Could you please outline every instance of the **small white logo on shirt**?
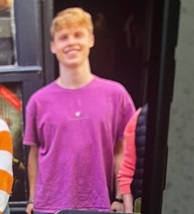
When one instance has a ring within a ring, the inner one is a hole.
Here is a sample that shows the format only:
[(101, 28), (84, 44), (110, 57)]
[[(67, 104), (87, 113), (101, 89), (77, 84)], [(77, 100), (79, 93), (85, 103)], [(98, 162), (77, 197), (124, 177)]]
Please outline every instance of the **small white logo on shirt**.
[(81, 111), (77, 111), (76, 113), (75, 111), (75, 116), (78, 117), (80, 117), (81, 113)]

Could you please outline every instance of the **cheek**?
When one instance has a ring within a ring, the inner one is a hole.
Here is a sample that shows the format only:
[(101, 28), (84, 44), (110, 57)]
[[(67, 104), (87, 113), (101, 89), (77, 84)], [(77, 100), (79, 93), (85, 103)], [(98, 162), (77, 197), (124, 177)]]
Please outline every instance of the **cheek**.
[(51, 51), (53, 54), (57, 54), (63, 51), (63, 47), (61, 45), (59, 46), (60, 45), (55, 46), (57, 45), (53, 46), (51, 49)]
[(51, 43), (50, 45), (50, 49), (53, 54), (57, 53), (56, 52), (56, 47), (54, 43)]
[(90, 37), (89, 44), (90, 42), (90, 47), (91, 49), (94, 45), (94, 36)]
[(94, 45), (94, 40), (90, 41), (90, 47), (91, 49)]

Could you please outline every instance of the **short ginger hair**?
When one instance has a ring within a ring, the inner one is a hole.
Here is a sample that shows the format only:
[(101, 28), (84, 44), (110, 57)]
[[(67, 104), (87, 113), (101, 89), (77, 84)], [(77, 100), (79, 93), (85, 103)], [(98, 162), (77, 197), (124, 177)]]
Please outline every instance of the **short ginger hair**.
[(87, 28), (89, 32), (89, 33), (93, 34), (93, 24), (91, 15), (87, 12), (85, 11), (81, 8), (77, 7), (72, 7), (74, 8), (68, 8), (61, 11), (54, 17), (51, 24), (50, 31), (51, 37), (53, 37), (55, 32), (57, 32), (64, 28), (66, 28), (78, 26), (83, 26)]
[(0, 10), (8, 9), (12, 6), (13, 2), (13, 0), (0, 0)]

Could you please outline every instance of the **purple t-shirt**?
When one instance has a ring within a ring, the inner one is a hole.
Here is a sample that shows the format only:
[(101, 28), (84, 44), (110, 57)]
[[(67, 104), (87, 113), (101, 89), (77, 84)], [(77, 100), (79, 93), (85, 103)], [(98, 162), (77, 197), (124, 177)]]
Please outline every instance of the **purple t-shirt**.
[(72, 90), (63, 88), (53, 82), (39, 90), (31, 97), (27, 105), (26, 112), (26, 122), (24, 140), (24, 145), (35, 145), (39, 146), (39, 152), (38, 157), (39, 165), (34, 202), (34, 210), (41, 212), (54, 212), (61, 209), (79, 209), (110, 210), (110, 201), (109, 196), (112, 192), (113, 184), (113, 168), (114, 146), (123, 136), (123, 131), (129, 119), (135, 111), (134, 104), (130, 96), (121, 84), (108, 80), (103, 79), (95, 76), (91, 82), (82, 88)]

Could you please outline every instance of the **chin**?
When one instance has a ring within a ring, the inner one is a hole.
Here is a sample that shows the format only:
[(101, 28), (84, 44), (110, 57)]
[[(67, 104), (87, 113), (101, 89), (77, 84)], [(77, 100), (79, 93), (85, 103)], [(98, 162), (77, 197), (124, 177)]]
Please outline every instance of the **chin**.
[(63, 65), (66, 67), (73, 68), (78, 66), (81, 65), (80, 63), (76, 62), (72, 62), (70, 63), (64, 63)]
[(66, 62), (63, 64), (69, 67), (73, 67), (78, 66), (82, 64), (84, 64), (79, 60), (80, 61), (76, 60), (74, 60)]

